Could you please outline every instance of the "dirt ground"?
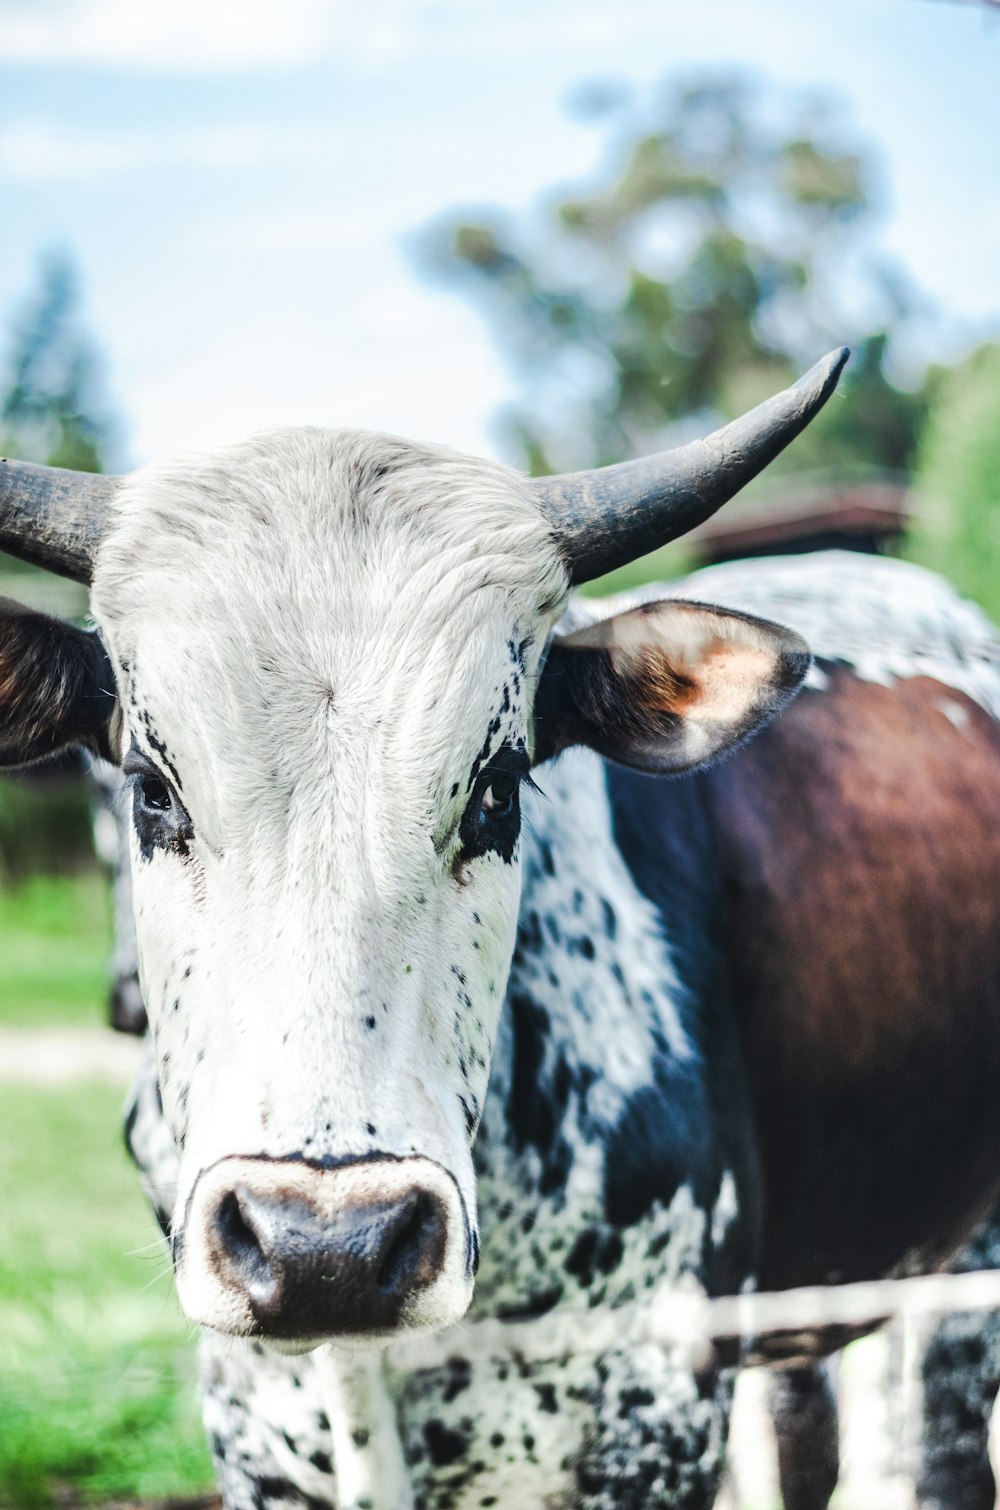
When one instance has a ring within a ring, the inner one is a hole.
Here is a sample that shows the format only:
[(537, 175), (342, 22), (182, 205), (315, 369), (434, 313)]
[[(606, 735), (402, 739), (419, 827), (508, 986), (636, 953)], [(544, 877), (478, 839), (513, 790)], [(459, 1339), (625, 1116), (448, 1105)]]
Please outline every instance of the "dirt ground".
[(96, 1081), (127, 1086), (138, 1066), (141, 1052), (141, 1040), (98, 1028), (55, 1027), (38, 1029), (0, 1027), (0, 1080), (44, 1087), (53, 1087), (83, 1081)]
[(222, 1501), (214, 1495), (191, 1498), (159, 1500), (118, 1499), (97, 1505), (85, 1501), (72, 1486), (60, 1486), (56, 1491), (55, 1499), (57, 1510), (222, 1510)]

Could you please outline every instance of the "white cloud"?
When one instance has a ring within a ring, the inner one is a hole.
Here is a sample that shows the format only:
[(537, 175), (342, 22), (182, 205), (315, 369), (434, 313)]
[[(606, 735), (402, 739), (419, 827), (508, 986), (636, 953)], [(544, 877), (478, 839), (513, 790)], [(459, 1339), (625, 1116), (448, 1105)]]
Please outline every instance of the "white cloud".
[(129, 70), (176, 73), (234, 73), (250, 70), (283, 70), (308, 64), (337, 48), (376, 65), (393, 61), (418, 43), (424, 20), (439, 13), (460, 15), (480, 0), (377, 0), (361, 8), (352, 0), (4, 0), (0, 12), (0, 62), (91, 65)]
[[(559, 73), (570, 57), (600, 68), (636, 48), (650, 50), (650, 64), (661, 69), (692, 32), (704, 39), (706, 26), (692, 0), (629, 0), (621, 5), (599, 0), (487, 0), (287, 0), (2, 0), (0, 7), (0, 62), (93, 65), (127, 70), (192, 74), (293, 69), (333, 54), (380, 68), (415, 54), (465, 56), (508, 64), (549, 55)], [(771, 25), (777, 45), (787, 34), (787, 7), (779, 0), (757, 0), (750, 12), (741, 0), (714, 0), (713, 31), (728, 52), (732, 39)]]
[(102, 178), (125, 172), (180, 166), (189, 168), (232, 169), (284, 161), (319, 149), (329, 134), (312, 130), (238, 123), (192, 127), (133, 129), (127, 132), (74, 129), (41, 120), (19, 120), (0, 128), (0, 177), (35, 182)]
[(336, 0), (45, 0), (7, 0), (0, 12), (0, 60), (51, 64), (72, 62), (166, 71), (235, 71), (258, 67), (272, 69), (302, 64), (325, 46), (342, 7)]

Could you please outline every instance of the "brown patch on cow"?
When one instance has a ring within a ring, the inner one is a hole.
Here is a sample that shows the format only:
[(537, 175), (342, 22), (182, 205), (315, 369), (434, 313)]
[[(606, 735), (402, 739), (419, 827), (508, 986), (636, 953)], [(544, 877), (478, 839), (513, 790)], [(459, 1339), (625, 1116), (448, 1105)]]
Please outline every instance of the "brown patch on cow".
[(1000, 730), (982, 707), (925, 676), (879, 686), (838, 668), (826, 694), (805, 693), (733, 761), (709, 773), (706, 783), (725, 878), (732, 959), (762, 1153), (766, 1211), (760, 1283), (765, 1288), (868, 1277), (906, 1266), (941, 1264), (958, 1246), (1000, 1190)]

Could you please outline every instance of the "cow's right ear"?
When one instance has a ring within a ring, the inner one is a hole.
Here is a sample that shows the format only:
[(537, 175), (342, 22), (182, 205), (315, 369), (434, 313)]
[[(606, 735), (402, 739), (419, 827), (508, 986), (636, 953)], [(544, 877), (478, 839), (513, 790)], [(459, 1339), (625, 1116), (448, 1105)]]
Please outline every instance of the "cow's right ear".
[(97, 632), (89, 632), (28, 609), (8, 599), (0, 598), (0, 767), (13, 767), (38, 761), (73, 746), (81, 746), (106, 759), (116, 759), (112, 748), (117, 700), (111, 662)]

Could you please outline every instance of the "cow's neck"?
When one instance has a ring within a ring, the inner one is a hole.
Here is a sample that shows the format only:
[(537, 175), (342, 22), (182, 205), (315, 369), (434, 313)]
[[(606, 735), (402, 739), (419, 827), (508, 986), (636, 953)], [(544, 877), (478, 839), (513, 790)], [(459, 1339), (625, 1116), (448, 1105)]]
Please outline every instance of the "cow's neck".
[[(483, 1251), (477, 1295), (479, 1311), (536, 1314), (560, 1303), (594, 1304), (627, 1297), (648, 1274), (650, 1251), (659, 1256), (658, 1274), (692, 1269), (712, 1282), (713, 1254), (723, 1244), (736, 1212), (738, 1181), (716, 1161), (704, 1052), (657, 906), (640, 889), (615, 836), (616, 816), (604, 765), (590, 753), (572, 751), (541, 774), (542, 796), (525, 802), (524, 885), (519, 934), (477, 1151)], [(692, 1160), (693, 1146), (706, 1151)]]

